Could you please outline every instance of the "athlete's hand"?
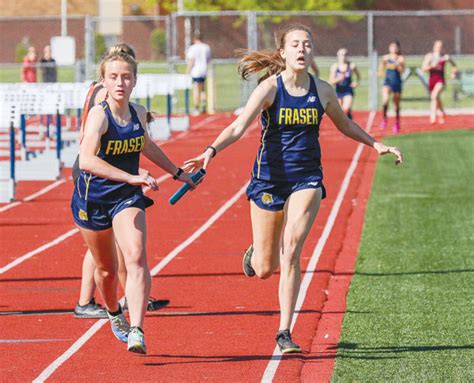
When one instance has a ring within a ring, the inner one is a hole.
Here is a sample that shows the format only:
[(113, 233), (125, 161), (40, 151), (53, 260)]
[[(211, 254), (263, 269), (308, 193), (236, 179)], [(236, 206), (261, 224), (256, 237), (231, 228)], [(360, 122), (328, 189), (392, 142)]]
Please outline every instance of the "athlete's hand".
[(352, 83), (351, 81), (350, 87), (354, 89), (355, 88), (357, 88), (359, 84), (358, 83), (357, 81), (353, 81)]
[(211, 149), (207, 149), (205, 152), (198, 156), (194, 158), (185, 161), (184, 163), (183, 170), (188, 171), (193, 171), (196, 169), (202, 168), (206, 169), (208, 165), (212, 158), (213, 151)]
[(387, 146), (379, 142), (375, 142), (373, 146), (376, 151), (377, 151), (379, 155), (384, 155), (390, 153), (396, 156), (396, 159), (395, 164), (398, 165), (403, 163), (403, 156), (401, 152), (397, 147), (393, 147)]
[(194, 190), (201, 181), (202, 183), (202, 179), (195, 183), (194, 182), (191, 177), (196, 173), (182, 173), (178, 178), (179, 181), (184, 182), (189, 184), (191, 188), (191, 190)]
[(159, 189), (158, 184), (156, 180), (147, 170), (143, 169), (139, 169), (139, 175), (131, 175), (129, 180), (128, 183), (132, 185), (135, 185), (148, 186), (151, 190), (156, 191)]

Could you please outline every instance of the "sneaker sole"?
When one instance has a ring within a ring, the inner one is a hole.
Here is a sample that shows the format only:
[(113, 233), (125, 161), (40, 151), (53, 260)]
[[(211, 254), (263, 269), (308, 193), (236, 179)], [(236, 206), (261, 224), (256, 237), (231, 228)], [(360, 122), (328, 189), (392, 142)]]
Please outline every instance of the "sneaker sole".
[(282, 354), (291, 353), (296, 353), (301, 352), (301, 348), (299, 347), (297, 348), (295, 347), (291, 348), (289, 348), (282, 350), (281, 349)]
[(254, 277), (256, 274), (255, 272), (248, 274), (246, 271), (246, 264), (248, 249), (244, 254), (242, 262), (242, 267), (244, 275), (245, 275), (250, 278), (250, 277)]
[(170, 301), (171, 300), (157, 300), (152, 303), (149, 303), (147, 307), (147, 311), (156, 311), (161, 309), (164, 308), (169, 305)]
[(136, 344), (130, 347), (129, 345), (128, 350), (129, 352), (136, 353), (144, 355), (146, 354), (146, 349), (143, 348), (141, 344)]
[(108, 319), (108, 317), (106, 314), (102, 315), (95, 315), (79, 314), (73, 313), (74, 317), (78, 319)]

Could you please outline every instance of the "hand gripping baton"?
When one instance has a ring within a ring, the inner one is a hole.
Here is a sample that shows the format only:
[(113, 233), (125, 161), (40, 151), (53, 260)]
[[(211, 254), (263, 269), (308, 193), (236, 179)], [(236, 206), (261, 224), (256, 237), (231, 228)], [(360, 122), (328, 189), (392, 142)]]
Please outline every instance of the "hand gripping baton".
[[(187, 191), (191, 189), (191, 187), (188, 183), (184, 183), (171, 197), (168, 202), (173, 205), (177, 203), (186, 193)], [(199, 171), (194, 174), (191, 178), (192, 179), (194, 183), (196, 183), (202, 178), (205, 176), (206, 172), (204, 169), (200, 169)]]

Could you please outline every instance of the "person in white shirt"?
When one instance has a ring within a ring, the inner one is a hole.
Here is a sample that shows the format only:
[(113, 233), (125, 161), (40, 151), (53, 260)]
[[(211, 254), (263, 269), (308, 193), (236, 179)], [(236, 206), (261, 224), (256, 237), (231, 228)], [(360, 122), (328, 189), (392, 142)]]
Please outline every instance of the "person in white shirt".
[(206, 110), (206, 103), (205, 82), (207, 75), (208, 67), (211, 57), (211, 50), (208, 44), (202, 42), (202, 38), (199, 32), (195, 32), (193, 36), (193, 43), (189, 48), (186, 55), (187, 67), (186, 73), (190, 73), (193, 83), (193, 96), (194, 110), (193, 114), (198, 115), (200, 111), (205, 112)]

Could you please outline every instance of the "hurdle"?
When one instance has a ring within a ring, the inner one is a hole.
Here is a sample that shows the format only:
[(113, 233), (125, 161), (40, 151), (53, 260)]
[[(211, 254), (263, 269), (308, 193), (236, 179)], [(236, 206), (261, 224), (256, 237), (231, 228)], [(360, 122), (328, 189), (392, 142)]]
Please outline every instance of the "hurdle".
[[(16, 111), (18, 108), (13, 104), (7, 104), (3, 103), (0, 106), (0, 127), (8, 125), (8, 133), (10, 149), (10, 166), (0, 166), (0, 202), (4, 203), (13, 201), (15, 198), (15, 190), (16, 186), (15, 177), (15, 158), (16, 154), (15, 149), (15, 122), (17, 119), (17, 115)], [(6, 173), (8, 167), (10, 173)]]
[[(192, 80), (190, 76), (185, 74), (176, 74), (141, 74), (138, 76), (137, 83), (132, 94), (132, 98), (145, 99), (148, 111), (151, 107), (151, 99), (155, 96), (166, 96), (166, 117), (161, 117), (149, 124), (151, 137), (154, 139), (168, 139), (172, 131), (186, 131), (189, 127), (189, 94), (192, 84)], [(173, 98), (178, 90), (183, 90), (185, 98), (185, 112), (184, 116), (178, 116), (173, 113)]]
[[(8, 202), (15, 199), (16, 182), (26, 180), (54, 180), (59, 178), (63, 164), (64, 145), (69, 146), (66, 162), (70, 164), (70, 158), (77, 156), (78, 146), (71, 145), (78, 142), (79, 133), (76, 127), (70, 127), (75, 131), (63, 131), (62, 122), (62, 116), (66, 116), (67, 110), (76, 109), (76, 115), (79, 116), (88, 87), (89, 83), (31, 84), (1, 84), (0, 89), (1, 114), (0, 123), (0, 128), (6, 128), (7, 122), (6, 108), (14, 107), (14, 116), (8, 120), (9, 146), (9, 161), (0, 161), (0, 202)], [(42, 125), (41, 117), (47, 115), (45, 141), (41, 135), (42, 127), (27, 126), (27, 118), (38, 115)], [(49, 126), (51, 122), (51, 116), (55, 116), (55, 126), (54, 133), (50, 134)], [(36, 132), (38, 127), (39, 139), (31, 138), (31, 134)], [(5, 147), (6, 142), (0, 141), (1, 147)], [(15, 136), (16, 131), (15, 127), (18, 127), (18, 137)], [(6, 155), (5, 150), (1, 150), (0, 154)], [(66, 129), (68, 124), (66, 119)]]

